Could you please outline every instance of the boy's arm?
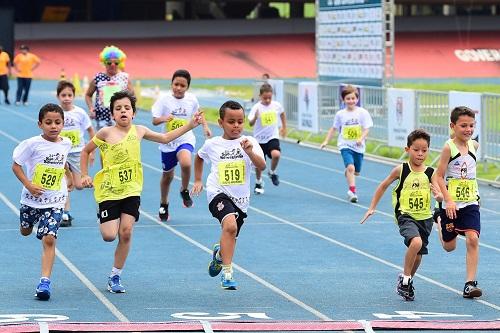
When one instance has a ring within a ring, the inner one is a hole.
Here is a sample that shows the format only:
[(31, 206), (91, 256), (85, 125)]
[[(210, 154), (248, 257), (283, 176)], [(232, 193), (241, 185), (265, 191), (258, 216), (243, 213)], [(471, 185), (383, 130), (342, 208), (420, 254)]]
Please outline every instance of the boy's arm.
[(368, 210), (360, 222), (362, 224), (367, 221), (370, 216), (374, 214), (376, 207), (386, 190), (392, 182), (400, 177), (401, 170), (402, 166), (400, 164), (394, 168), (388, 176), (380, 183), (375, 192)]
[(157, 125), (171, 121), (174, 117), (170, 114), (166, 116), (157, 117), (153, 117), (152, 122), (152, 124), (156, 126)]
[(194, 195), (198, 195), (203, 189), (202, 175), (203, 173), (203, 166), (204, 160), (197, 154), (195, 155), (194, 168), (194, 184), (192, 188), (191, 193)]
[(438, 202), (442, 202), (443, 200), (443, 195), (440, 189), (440, 187), (437, 179), (438, 179), (436, 172), (434, 172), (431, 178), (431, 190), (435, 200)]
[(266, 168), (266, 163), (262, 155), (256, 154), (253, 150), (253, 143), (247, 138), (245, 138), (240, 141), (241, 146), (252, 162), (256, 168), (262, 171)]
[(248, 116), (249, 125), (253, 127), (256, 122), (257, 119), (259, 115), (259, 111), (257, 108), (255, 111), (251, 110)]
[(212, 137), (212, 133), (209, 127), (203, 112), (201, 109), (198, 109), (198, 111), (201, 115), (202, 118), (203, 130), (205, 137), (206, 138), (210, 138)]
[(92, 99), (94, 94), (97, 89), (95, 82), (95, 80), (91, 80), (93, 81), (90, 81), (89, 86), (85, 94), (85, 100), (88, 110), (90, 118), (94, 119), (95, 117), (95, 111), (93, 105), (93, 101)]
[(73, 180), (73, 176), (68, 163), (66, 163), (65, 166), (65, 174), (67, 183), (67, 187), (68, 191), (72, 191), (74, 188)]
[(436, 172), (436, 178), (438, 185), (443, 197), (443, 200), (446, 204), (446, 213), (449, 218), (452, 219), (456, 218), (456, 203), (452, 199), (447, 189), (445, 182), (445, 176), (450, 157), (451, 157), (451, 151), (449, 145), (445, 144), (442, 151)]
[(40, 187), (32, 183), (25, 174), (23, 169), (21, 165), (20, 165), (15, 162), (13, 162), (12, 169), (13, 172), (23, 185), (33, 196), (38, 197), (42, 195), (44, 191), (43, 188)]
[(82, 149), (80, 157), (81, 182), (83, 187), (92, 187), (92, 179), (88, 174), (89, 155), (93, 153), (97, 147), (97, 146), (93, 141), (89, 141), (83, 149)]
[(280, 133), (282, 137), (286, 137), (287, 133), (286, 115), (284, 111), (280, 114), (281, 124), (283, 125), (281, 126)]
[(153, 131), (148, 128), (144, 126), (137, 126), (137, 129), (144, 132), (143, 133), (142, 137), (147, 140), (165, 144), (170, 142), (186, 133), (196, 127), (202, 123), (202, 113), (196, 112), (190, 122), (172, 131), (165, 133), (161, 133)]
[(332, 126), (328, 131), (326, 136), (323, 142), (320, 146), (321, 149), (325, 147), (328, 143), (333, 135), (334, 135), (336, 130), (335, 127)]

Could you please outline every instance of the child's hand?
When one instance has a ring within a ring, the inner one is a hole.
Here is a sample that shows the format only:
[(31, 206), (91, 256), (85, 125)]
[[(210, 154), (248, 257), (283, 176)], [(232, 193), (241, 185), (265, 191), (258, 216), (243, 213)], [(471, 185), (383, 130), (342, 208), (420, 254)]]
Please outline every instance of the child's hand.
[(212, 133), (209, 127), (207, 125), (205, 129), (204, 127), (204, 134), (206, 138), (210, 138), (212, 137)]
[(285, 138), (287, 135), (287, 129), (282, 127), (280, 130), (280, 133), (281, 137)]
[(248, 154), (252, 152), (253, 146), (252, 142), (247, 138), (245, 138), (240, 141), (241, 146), (246, 153)]
[(374, 214), (375, 210), (373, 209), (369, 209), (365, 214), (361, 221), (360, 220), (360, 224), (364, 224), (368, 219), (370, 216)]
[(92, 178), (88, 175), (82, 175), (81, 179), (82, 185), (83, 187), (87, 188), (91, 188), (93, 187)]
[(457, 216), (457, 210), (456, 203), (452, 200), (448, 202), (446, 202), (446, 214), (449, 219), (455, 219)]
[(442, 202), (443, 200), (443, 195), (439, 188), (435, 186), (432, 184), (430, 184), (430, 187), (433, 194), (435, 200), (439, 202)]
[(198, 111), (194, 113), (192, 118), (191, 119), (190, 124), (192, 128), (194, 128), (201, 124), (203, 124), (203, 115), (202, 117), (203, 111)]
[(198, 196), (201, 192), (203, 189), (203, 185), (202, 181), (195, 181), (193, 186), (191, 190), (191, 195), (196, 196)]
[(35, 184), (31, 183), (27, 188), (30, 193), (35, 197), (37, 198), (41, 196), (44, 192), (44, 189), (41, 187)]
[(164, 122), (169, 122), (173, 120), (174, 118), (175, 117), (171, 114), (170, 114), (166, 116), (162, 119)]
[(329, 143), (327, 141), (323, 141), (320, 146), (320, 149), (322, 149)]
[(93, 107), (89, 109), (89, 116), (91, 119), (95, 119), (96, 117), (95, 111)]
[(356, 142), (357, 147), (358, 146), (362, 146), (363, 142), (363, 140), (362, 139), (358, 139)]

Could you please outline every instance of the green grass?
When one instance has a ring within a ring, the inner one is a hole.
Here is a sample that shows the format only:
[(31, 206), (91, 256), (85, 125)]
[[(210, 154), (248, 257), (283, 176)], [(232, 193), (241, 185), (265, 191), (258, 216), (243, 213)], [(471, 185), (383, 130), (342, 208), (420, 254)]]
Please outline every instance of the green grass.
[(394, 86), (397, 88), (403, 88), (419, 90), (451, 91), (477, 92), (482, 93), (491, 93), (500, 94), (500, 85), (486, 84), (467, 84), (459, 82), (449, 81), (451, 82), (439, 83), (416, 82), (414, 83), (396, 83)]

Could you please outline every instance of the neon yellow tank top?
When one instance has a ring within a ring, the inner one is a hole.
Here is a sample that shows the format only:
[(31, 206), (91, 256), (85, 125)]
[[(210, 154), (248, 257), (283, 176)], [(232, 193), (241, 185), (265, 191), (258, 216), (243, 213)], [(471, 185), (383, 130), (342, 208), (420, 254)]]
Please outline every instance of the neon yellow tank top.
[(101, 151), (103, 162), (103, 167), (94, 177), (94, 195), (97, 203), (109, 200), (119, 200), (127, 197), (136, 196), (140, 196), (143, 184), (143, 173), (141, 159), (140, 142), (137, 137), (136, 127), (133, 125), (125, 137), (119, 142), (115, 144), (110, 144), (101, 140), (94, 136), (93, 141)]
[(412, 171), (408, 163), (403, 163), (401, 171), (399, 183), (394, 189), (392, 193), (392, 200), (396, 218), (402, 214), (407, 214), (416, 220), (424, 220), (432, 217), (431, 208), (431, 191), (430, 187), (431, 179), (434, 169), (428, 166), (424, 172)]

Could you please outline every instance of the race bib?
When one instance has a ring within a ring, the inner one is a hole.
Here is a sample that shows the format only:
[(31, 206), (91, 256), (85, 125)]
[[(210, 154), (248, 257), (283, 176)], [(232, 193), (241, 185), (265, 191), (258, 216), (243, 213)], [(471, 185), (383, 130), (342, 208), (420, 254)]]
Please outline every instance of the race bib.
[(238, 161), (218, 162), (219, 180), (219, 185), (243, 185), (245, 182), (245, 161), (242, 160)]
[(457, 179), (453, 178), (448, 180), (448, 191), (454, 201), (461, 202), (472, 202), (477, 200), (476, 192), (477, 188), (477, 184), (475, 179)]
[(50, 190), (59, 191), (61, 188), (61, 183), (64, 176), (64, 168), (56, 168), (47, 166), (43, 164), (37, 164), (34, 173), (32, 181), (35, 184), (45, 189)]
[(66, 137), (70, 139), (72, 144), (72, 147), (76, 147), (80, 145), (81, 141), (80, 138), (81, 138), (79, 130), (64, 130), (59, 134), (63, 137)]
[(362, 134), (362, 130), (360, 125), (346, 125), (342, 127), (342, 137), (346, 140), (358, 140), (361, 138)]
[(277, 119), (276, 112), (274, 111), (267, 111), (269, 112), (265, 112), (261, 113), (260, 118), (261, 116), (261, 125), (264, 127), (270, 126), (275, 124), (277, 123)]
[(111, 85), (107, 85), (102, 88), (103, 94), (102, 102), (103, 102), (104, 107), (110, 108), (110, 100), (114, 93), (121, 91), (122, 91), (122, 89), (119, 85), (115, 84)]
[(187, 119), (175, 118), (170, 121), (166, 123), (166, 124), (167, 131), (172, 131), (183, 126), (187, 124)]
[(137, 182), (138, 178), (138, 169), (141, 167), (139, 163), (134, 161), (135, 162), (129, 162), (121, 163), (118, 165), (114, 166), (109, 169), (111, 176), (111, 187), (115, 188), (126, 187), (129, 183)]
[(414, 213), (421, 213), (430, 211), (430, 194), (429, 190), (414, 190), (407, 192), (407, 195), (403, 194), (401, 200), (401, 210), (405, 212)]

